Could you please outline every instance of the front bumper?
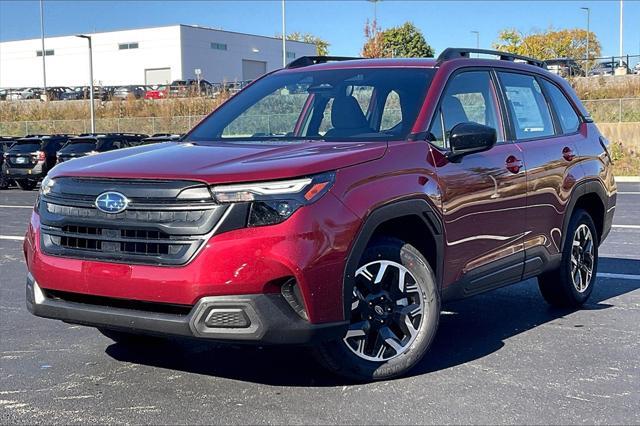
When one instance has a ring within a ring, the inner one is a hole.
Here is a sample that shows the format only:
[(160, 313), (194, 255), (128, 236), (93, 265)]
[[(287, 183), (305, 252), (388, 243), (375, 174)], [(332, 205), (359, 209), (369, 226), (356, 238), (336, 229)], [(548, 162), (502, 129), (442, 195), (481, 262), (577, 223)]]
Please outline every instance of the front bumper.
[(38, 180), (45, 176), (44, 175), (43, 168), (41, 164), (36, 165), (32, 168), (27, 168), (9, 167), (5, 164), (2, 169), (2, 173), (6, 178), (15, 179), (23, 179)]
[(312, 324), (298, 316), (291, 308), (280, 294), (268, 294), (204, 297), (185, 315), (123, 308), (71, 301), (49, 296), (37, 283), (31, 274), (27, 274), (26, 301), (28, 310), (36, 316), (60, 320), (71, 323), (143, 334), (185, 336), (220, 341), (266, 344), (304, 344), (335, 339), (343, 336), (346, 331), (347, 322)]

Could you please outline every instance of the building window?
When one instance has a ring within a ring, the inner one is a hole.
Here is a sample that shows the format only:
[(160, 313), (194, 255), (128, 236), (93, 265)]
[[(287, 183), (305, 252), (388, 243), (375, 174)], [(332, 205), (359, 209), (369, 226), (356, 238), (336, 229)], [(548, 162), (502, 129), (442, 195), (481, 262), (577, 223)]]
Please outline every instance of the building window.
[(286, 52), (286, 58), (289, 59), (295, 59), (296, 57), (296, 53), (294, 52), (288, 52), (290, 51)]
[(211, 49), (218, 50), (228, 51), (228, 47), (227, 44), (223, 43), (211, 42), (210, 45)]
[[(53, 56), (54, 54), (54, 50), (52, 49), (46, 49), (45, 52), (45, 56)], [(42, 57), (42, 50), (38, 50), (36, 53), (37, 57)]]
[(138, 42), (132, 42), (128, 43), (120, 43), (118, 46), (119, 50), (123, 50), (136, 49), (139, 47)]

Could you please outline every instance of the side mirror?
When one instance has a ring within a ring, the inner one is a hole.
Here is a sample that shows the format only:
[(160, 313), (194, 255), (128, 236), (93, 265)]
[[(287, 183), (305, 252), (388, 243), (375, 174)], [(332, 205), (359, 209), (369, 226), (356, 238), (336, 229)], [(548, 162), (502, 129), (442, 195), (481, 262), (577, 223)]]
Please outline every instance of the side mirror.
[(472, 122), (464, 122), (458, 124), (453, 127), (450, 133), (449, 142), (451, 151), (447, 156), (450, 161), (455, 161), (464, 156), (469, 154), (481, 152), (488, 150), (495, 145), (497, 138), (497, 134), (495, 129), (487, 126)]

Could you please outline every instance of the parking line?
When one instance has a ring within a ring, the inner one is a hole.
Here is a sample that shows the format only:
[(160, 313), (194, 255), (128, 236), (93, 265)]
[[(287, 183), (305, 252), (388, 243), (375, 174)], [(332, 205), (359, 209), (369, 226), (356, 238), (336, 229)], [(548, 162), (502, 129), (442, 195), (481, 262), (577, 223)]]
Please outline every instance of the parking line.
[(9, 205), (0, 205), (0, 208), (16, 208), (29, 209), (33, 209), (33, 206), (27, 206)]
[(8, 240), (19, 241), (23, 241), (25, 237), (21, 236), (8, 236), (0, 235), (0, 240)]
[(640, 225), (612, 225), (613, 228), (633, 229), (640, 229)]
[(600, 272), (596, 274), (599, 277), (606, 278), (621, 279), (636, 280), (640, 280), (640, 275), (626, 274), (608, 273)]

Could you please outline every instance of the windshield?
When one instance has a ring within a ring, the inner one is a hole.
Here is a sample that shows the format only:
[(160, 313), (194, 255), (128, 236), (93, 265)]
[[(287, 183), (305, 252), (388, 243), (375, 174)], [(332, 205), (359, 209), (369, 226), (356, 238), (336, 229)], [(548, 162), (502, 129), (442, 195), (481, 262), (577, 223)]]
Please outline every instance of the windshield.
[(239, 93), (202, 122), (186, 136), (185, 141), (241, 140), (245, 141), (302, 140), (314, 139), (339, 141), (404, 139), (409, 133), (418, 113), (435, 70), (422, 68), (365, 68), (358, 69), (288, 72), (274, 74), (258, 81)]
[(95, 150), (96, 144), (96, 139), (80, 139), (78, 140), (72, 140), (68, 141), (66, 145), (59, 151), (62, 154), (83, 153)]

